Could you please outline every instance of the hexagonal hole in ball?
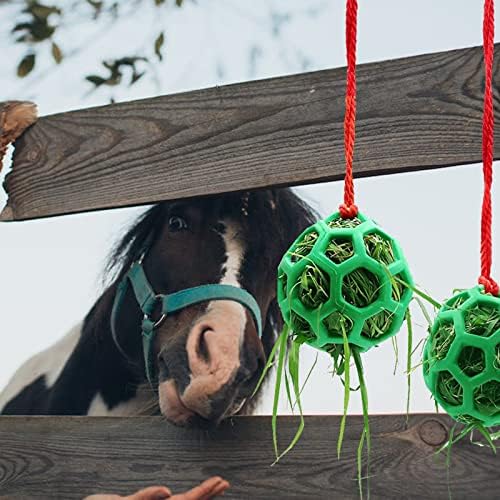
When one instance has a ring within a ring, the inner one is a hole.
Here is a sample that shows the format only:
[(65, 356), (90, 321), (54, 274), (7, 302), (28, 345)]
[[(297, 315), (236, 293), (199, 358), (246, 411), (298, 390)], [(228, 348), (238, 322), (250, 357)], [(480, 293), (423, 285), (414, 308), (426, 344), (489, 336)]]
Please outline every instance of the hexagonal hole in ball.
[(325, 254), (330, 260), (337, 264), (344, 262), (350, 258), (354, 255), (354, 249), (353, 244), (351, 239), (347, 237), (333, 237), (330, 241), (326, 249)]
[(298, 296), (302, 303), (309, 309), (315, 309), (328, 301), (329, 297), (330, 283), (330, 279), (327, 273), (322, 270), (312, 262), (306, 266), (298, 281)]
[(472, 377), (479, 374), (483, 372), (485, 368), (485, 355), (482, 349), (472, 346), (466, 346), (462, 348), (458, 357), (458, 364), (460, 368), (467, 376)]
[(438, 393), (445, 402), (453, 406), (458, 406), (462, 404), (463, 400), (463, 389), (459, 382), (457, 381), (449, 371), (442, 371), (438, 373), (437, 387)]
[(290, 318), (290, 324), (294, 335), (300, 339), (307, 340), (313, 340), (317, 337), (312, 330), (308, 322), (298, 314), (292, 310)]
[(385, 265), (389, 265), (396, 261), (395, 260), (394, 251), (391, 242), (379, 233), (373, 232), (375, 233), (370, 233), (364, 236), (364, 241), (366, 250), (369, 256)]
[(380, 283), (378, 277), (367, 269), (361, 267), (344, 276), (342, 284), (342, 294), (346, 302), (360, 308), (366, 307), (376, 301), (379, 295), (380, 289)]
[(468, 333), (484, 337), (488, 337), (500, 330), (500, 311), (487, 303), (481, 303), (479, 302), (464, 313), (465, 328)]
[(469, 298), (469, 294), (467, 293), (461, 293), (461, 294), (453, 296), (452, 298), (448, 299), (445, 303), (446, 308), (453, 309), (459, 309)]
[(430, 341), (431, 343), (429, 353), (429, 365), (430, 365), (445, 358), (455, 338), (455, 331), (453, 321), (441, 321), (438, 325), (435, 331), (431, 336)]
[(473, 396), (475, 408), (484, 415), (492, 416), (500, 413), (500, 382), (495, 380), (491, 380), (475, 388)]
[(319, 237), (319, 233), (312, 231), (306, 234), (295, 246), (295, 247), (291, 253), (291, 257), (292, 262), (296, 262), (305, 257), (311, 252), (315, 244)]
[(353, 326), (353, 322), (351, 318), (339, 311), (335, 311), (332, 313), (323, 320), (323, 323), (328, 332), (330, 336), (342, 338), (344, 337), (344, 335), (348, 336)]
[(345, 219), (339, 216), (338, 217), (332, 220), (328, 223), (328, 226), (333, 229), (336, 228), (354, 228), (359, 225), (361, 224), (361, 220), (357, 217), (355, 217), (351, 219)]
[(371, 339), (375, 339), (379, 338), (388, 332), (391, 326), (393, 319), (393, 313), (384, 309), (375, 315), (367, 319), (364, 324), (360, 335), (367, 337)]

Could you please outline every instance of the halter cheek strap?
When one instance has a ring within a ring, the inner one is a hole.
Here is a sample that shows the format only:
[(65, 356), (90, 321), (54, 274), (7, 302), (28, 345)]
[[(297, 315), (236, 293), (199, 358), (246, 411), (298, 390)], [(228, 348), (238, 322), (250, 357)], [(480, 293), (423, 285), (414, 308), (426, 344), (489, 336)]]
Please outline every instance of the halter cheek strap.
[[(155, 374), (154, 343), (155, 331), (169, 314), (201, 302), (216, 300), (230, 300), (239, 303), (248, 309), (255, 323), (260, 338), (262, 334), (262, 326), (260, 309), (255, 299), (250, 293), (243, 289), (235, 286), (223, 284), (207, 284), (185, 289), (171, 294), (156, 294), (146, 276), (141, 262), (135, 262), (121, 281), (118, 286), (112, 310), (111, 323), (112, 336), (117, 347), (123, 355), (127, 357), (118, 340), (116, 328), (118, 315), (122, 307), (125, 296), (130, 284), (138, 304), (144, 315), (141, 328), (144, 360), (148, 381), (152, 384)], [(157, 304), (161, 304), (161, 317), (155, 321), (151, 317)]]

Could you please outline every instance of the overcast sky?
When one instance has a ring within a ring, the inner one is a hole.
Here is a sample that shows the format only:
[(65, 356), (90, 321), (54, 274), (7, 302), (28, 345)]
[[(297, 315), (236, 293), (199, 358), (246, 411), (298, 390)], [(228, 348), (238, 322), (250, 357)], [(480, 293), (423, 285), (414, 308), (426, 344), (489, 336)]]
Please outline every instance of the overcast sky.
[[(160, 86), (147, 78), (136, 87), (112, 94), (118, 100), (134, 99), (266, 77), (344, 66), (344, 0), (252, 0), (198, 0), (197, 4), (165, 11), (167, 41), (164, 62), (159, 70)], [(132, 208), (55, 218), (48, 220), (0, 225), (0, 388), (24, 359), (53, 343), (84, 316), (101, 292), (101, 269), (113, 241), (143, 208)], [(356, 183), (358, 206), (401, 241), (417, 282), (438, 299), (446, 298), (454, 288), (474, 286), (479, 272), (479, 226), (481, 171), (478, 165), (428, 172), (361, 179)], [(359, 0), (358, 60), (362, 63), (482, 44), (482, 0), (376, 0)], [(160, 21), (155, 8), (146, 8), (132, 20), (105, 31), (84, 25), (74, 39), (60, 39), (63, 50), (87, 39), (90, 48), (74, 61), (64, 62), (57, 72), (47, 72), (49, 59), (39, 61), (40, 72), (21, 82), (13, 76), (14, 63), (0, 66), (0, 99), (34, 99), (43, 114), (109, 103), (110, 91), (88, 93), (89, 87), (81, 77), (96, 70), (95, 56), (120, 55), (143, 44), (147, 30), (157, 30)], [(390, 341), (364, 355), (371, 412), (404, 412), (406, 388), (403, 353), (396, 375), (393, 375), (394, 355)], [(342, 385), (331, 380), (329, 358), (322, 353), (304, 396), (304, 408), (307, 413), (339, 412), (342, 402)], [(297, 189), (302, 195), (325, 215), (334, 211), (341, 200), (342, 183), (327, 183)], [(415, 371), (412, 395), (412, 411), (434, 410), (419, 370)], [(19, 47), (9, 47), (7, 33), (0, 33), (2, 60), (17, 61), (23, 53)], [(290, 14), (289, 21), (279, 26), (279, 37), (273, 36), (273, 14)], [(12, 10), (0, 8), (0, 26), (12, 26)], [(313, 349), (305, 349), (302, 368), (306, 371), (316, 356)], [(494, 243), (499, 243), (500, 213), (494, 220)], [(498, 181), (493, 191), (494, 207), (500, 212)], [(351, 410), (360, 412), (357, 393), (351, 397)], [(399, 353), (405, 352), (405, 331), (399, 334)], [(271, 400), (268, 396), (259, 411), (269, 413)], [(417, 328), (417, 338), (425, 336), (425, 328)], [(424, 320), (416, 313), (416, 321), (423, 326)], [(1, 192), (0, 207), (5, 203), (5, 194)], [(498, 263), (493, 274), (500, 277)]]

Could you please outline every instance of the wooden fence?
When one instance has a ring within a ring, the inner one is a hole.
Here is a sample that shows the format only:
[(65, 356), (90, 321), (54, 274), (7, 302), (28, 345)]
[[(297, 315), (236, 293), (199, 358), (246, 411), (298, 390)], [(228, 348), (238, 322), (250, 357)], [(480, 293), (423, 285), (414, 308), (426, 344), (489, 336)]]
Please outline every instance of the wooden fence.
[[(10, 201), (1, 216), (1, 220), (16, 220), (148, 203), (156, 201), (275, 186), (293, 185), (340, 179), (344, 173), (343, 127), (345, 69), (335, 69), (215, 88), (59, 114), (42, 118), (17, 141), (13, 170), (5, 182)], [(363, 65), (358, 68), (358, 111), (355, 171), (358, 176), (378, 175), (459, 165), (480, 161), (483, 73), (481, 48), (477, 47)], [(499, 56), (493, 74), (495, 88), (500, 87)], [(497, 126), (495, 157), (500, 159), (500, 130)]]
[[(12, 172), (6, 178), (9, 201), (0, 218), (6, 222), (234, 191), (335, 180), (343, 176), (342, 122), (345, 70), (337, 69), (222, 87), (42, 117), (16, 141)], [(147, 484), (162, 483), (181, 491), (215, 473), (223, 476), (233, 484), (226, 498), (256, 499), (281, 498), (358, 498), (356, 450), (362, 424), (360, 417), (349, 417), (342, 459), (337, 460), (335, 448), (339, 416), (307, 417), (305, 434), (295, 449), (274, 467), (269, 417), (235, 418), (212, 431), (178, 429), (157, 418), (0, 417), (0, 498), (72, 499), (95, 491), (130, 492)], [(356, 153), (356, 176), (366, 176), (428, 169), (478, 162), (481, 158), (481, 123), (483, 79), (481, 48), (470, 48), (359, 66), (359, 99)], [(443, 455), (434, 455), (437, 448), (447, 440), (451, 423), (447, 417), (432, 415), (412, 415), (407, 426), (405, 416), (372, 416), (371, 498), (500, 498), (500, 459), (489, 450), (464, 441), (454, 446), (448, 470)], [(281, 443), (286, 443), (295, 431), (296, 420), (280, 418)], [(500, 68), (497, 62), (493, 71), (495, 98), (499, 100)], [(495, 159), (500, 158), (500, 128), (496, 128)]]
[[(183, 491), (212, 475), (221, 475), (233, 485), (224, 497), (230, 499), (358, 499), (356, 451), (362, 427), (362, 418), (358, 416), (349, 417), (341, 460), (336, 457), (336, 442), (340, 418), (328, 416), (307, 417), (304, 435), (293, 451), (272, 467), (273, 455), (270, 417), (238, 417), (224, 423), (220, 428), (211, 431), (189, 430), (174, 427), (159, 417), (117, 418), (63, 417), (2, 417), (0, 424), (0, 498), (17, 499), (80, 499), (87, 494), (106, 491), (127, 494), (141, 487), (162, 483), (177, 491)], [(373, 438), (370, 471), (370, 491), (372, 499), (407, 498), (452, 499), (472, 498), (473, 493), (479, 499), (498, 499), (500, 488), (500, 458), (491, 451), (464, 440), (452, 447), (450, 466), (446, 468), (446, 453), (436, 454), (436, 449), (446, 441), (452, 423), (447, 417), (435, 415), (412, 415), (407, 426), (405, 416), (371, 416)], [(279, 421), (280, 442), (287, 443), (295, 431), (297, 420), (292, 417), (281, 417)]]

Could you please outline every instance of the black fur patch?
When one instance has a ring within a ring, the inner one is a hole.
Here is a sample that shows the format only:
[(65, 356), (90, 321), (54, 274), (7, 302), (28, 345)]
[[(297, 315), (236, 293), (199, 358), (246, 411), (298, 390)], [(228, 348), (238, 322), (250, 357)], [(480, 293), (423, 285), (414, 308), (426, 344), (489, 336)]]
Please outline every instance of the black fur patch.
[(44, 374), (27, 386), (5, 405), (1, 412), (4, 415), (42, 415), (47, 414), (47, 404), (49, 397), (50, 390), (47, 388)]

